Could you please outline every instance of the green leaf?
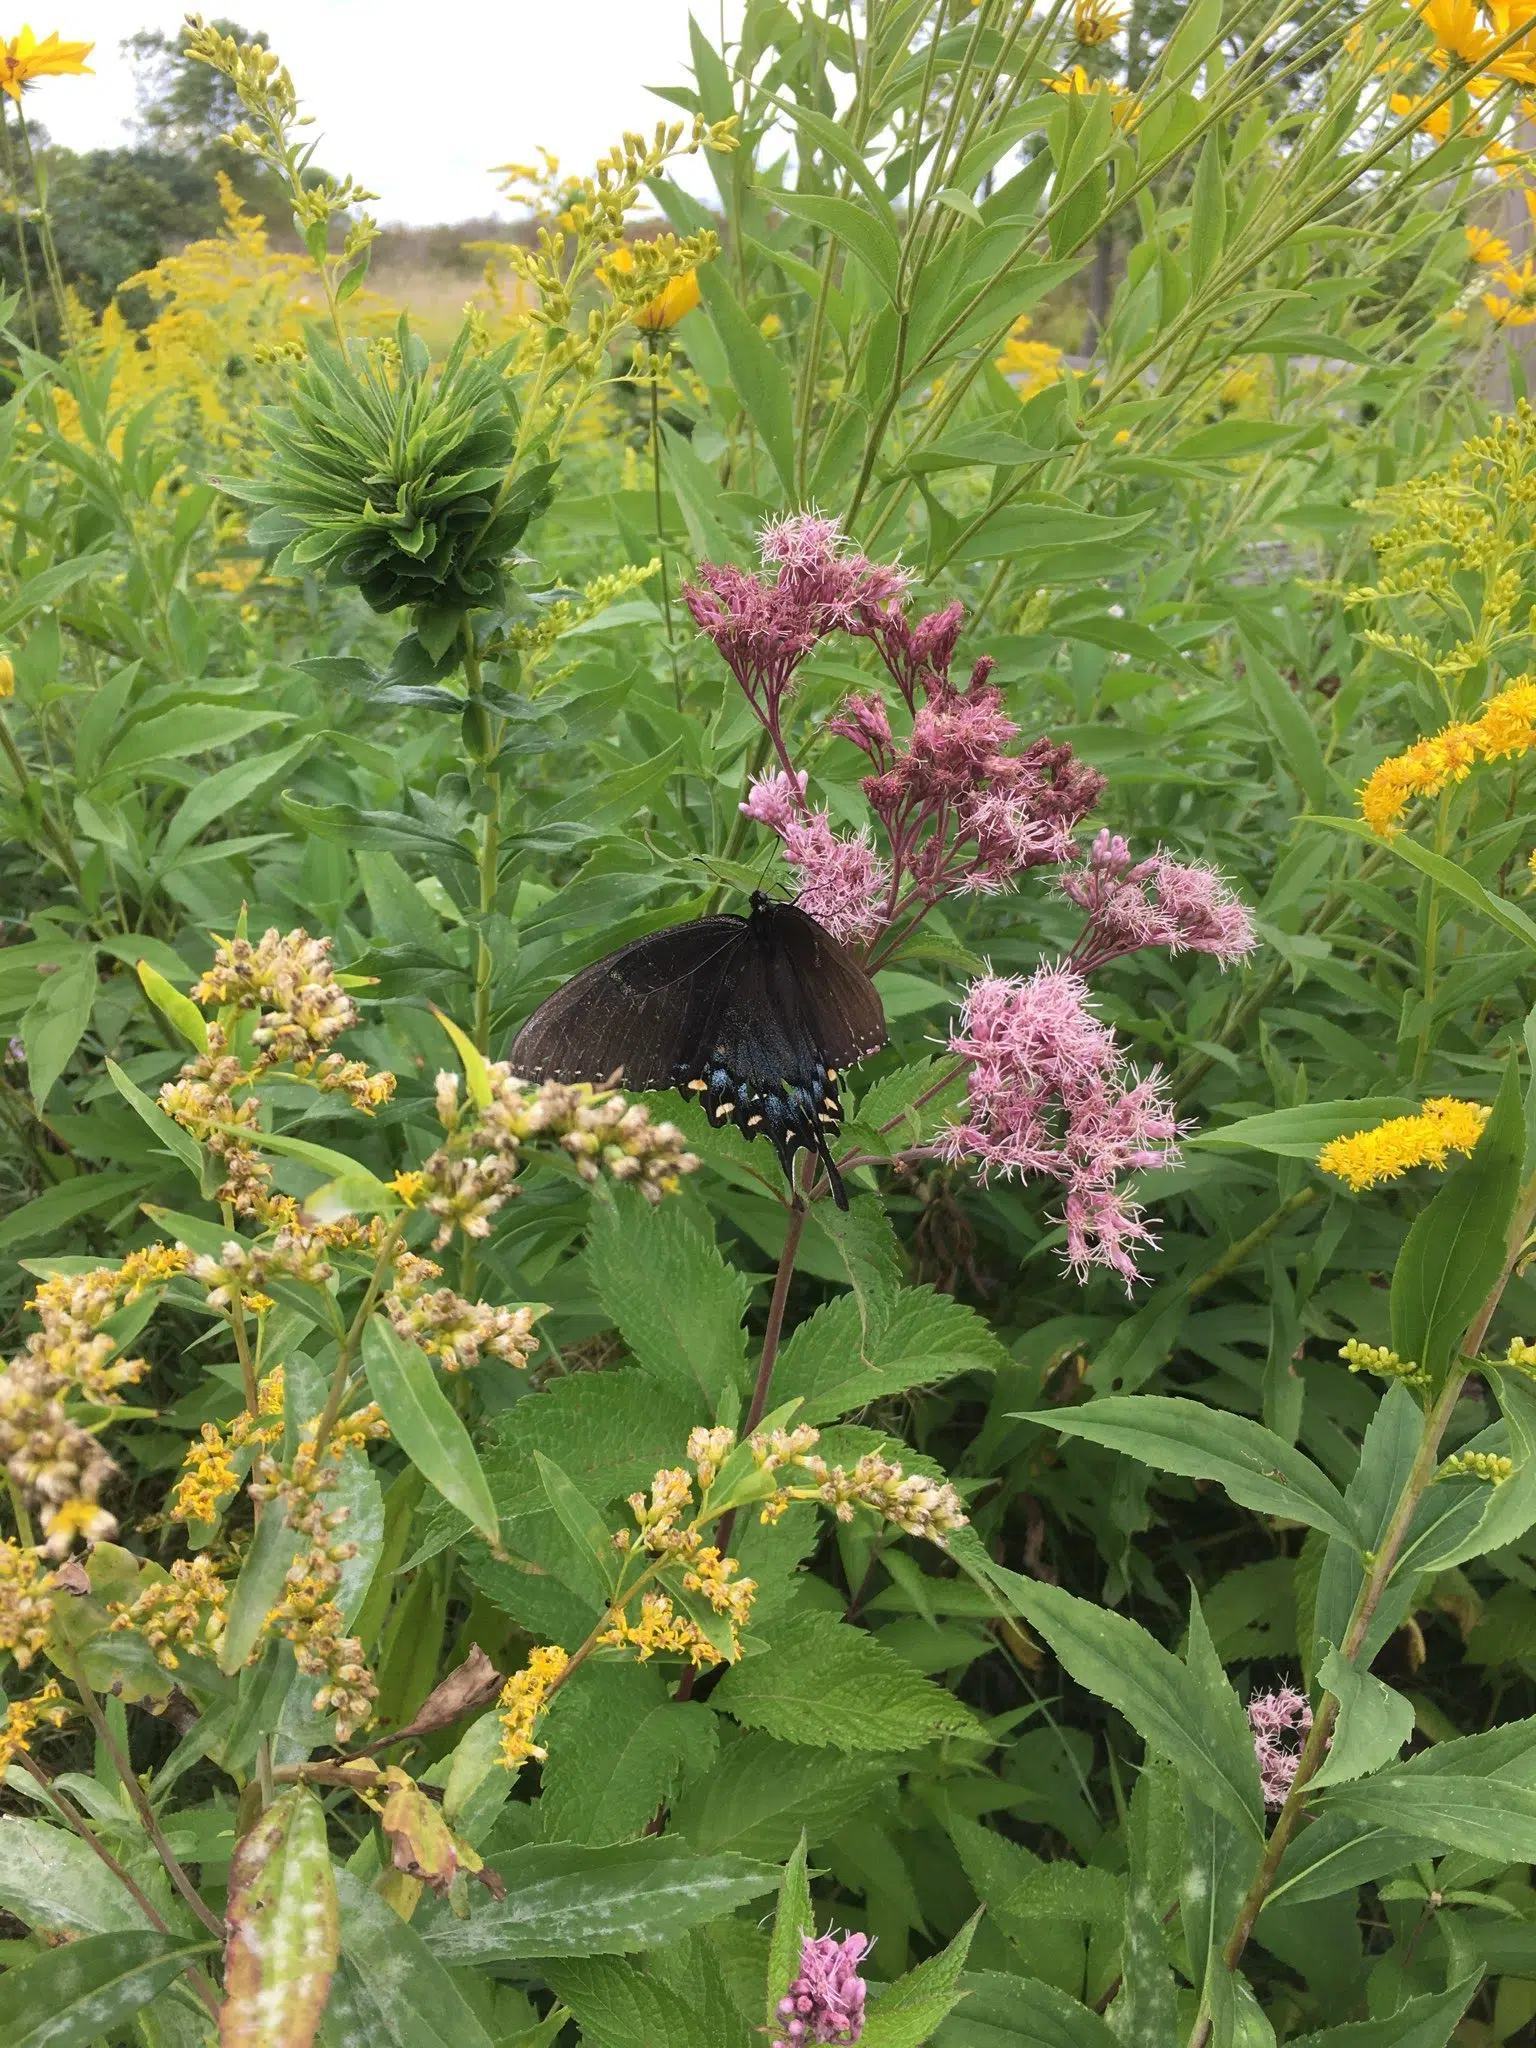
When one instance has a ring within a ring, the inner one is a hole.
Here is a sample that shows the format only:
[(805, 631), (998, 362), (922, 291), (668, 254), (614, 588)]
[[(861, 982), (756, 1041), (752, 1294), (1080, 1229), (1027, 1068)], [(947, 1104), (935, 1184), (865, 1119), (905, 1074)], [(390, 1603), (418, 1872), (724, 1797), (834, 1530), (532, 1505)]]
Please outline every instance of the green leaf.
[(881, 1785), (890, 1783), (893, 1766), (885, 1752), (854, 1759), (838, 1751), (778, 1741), (766, 1735), (742, 1731), (727, 1742), (707, 1776), (694, 1779), (674, 1805), (670, 1827), (704, 1852), (730, 1848), (741, 1854), (775, 1860), (786, 1856), (803, 1831), (818, 1843), (829, 1839), (841, 1824), (861, 1811)]
[(862, 1300), (857, 1294), (842, 1296), (824, 1305), (797, 1327), (779, 1355), (774, 1374), (775, 1398), (805, 1402), (796, 1421), (819, 1424), (858, 1409), (881, 1397), (940, 1382), (966, 1371), (991, 1372), (1008, 1363), (1007, 1355), (982, 1318), (965, 1305), (928, 1287), (899, 1289), (884, 1306), (875, 1290)]
[(377, 1213), (392, 1214), (399, 1208), (399, 1198), (387, 1185), (347, 1155), (314, 1142), (243, 1126), (215, 1126), (245, 1143), (288, 1157), (296, 1158), (330, 1176), (328, 1184), (347, 1188), (355, 1193), (359, 1207), (365, 1205)]
[(1391, 1291), (1391, 1344), (1402, 1359), (1418, 1361), (1438, 1382), (1470, 1319), (1499, 1277), (1506, 1257), (1506, 1237), (1519, 1185), (1524, 1149), (1524, 1124), (1516, 1056), (1508, 1057), (1497, 1101), (1473, 1153), (1450, 1171), (1441, 1190), (1413, 1224), (1394, 1267)]
[(1330, 1794), (1324, 1811), (1341, 1813), (1353, 1820), (1415, 1835), (1444, 1849), (1459, 1850), (1503, 1865), (1536, 1861), (1536, 1788), (1504, 1780), (1442, 1773), (1431, 1776), (1397, 1769), (1344, 1787)]
[(5, 2014), (0, 2023), (0, 2048), (77, 2048), (115, 2030), (175, 1981), (190, 1961), (213, 1946), (208, 1940), (144, 1929), (96, 1935), (58, 1948), (23, 1968), (8, 1970), (3, 1979)]
[(193, 1137), (164, 1112), (129, 1079), (116, 1062), (109, 1058), (106, 1062), (107, 1073), (117, 1091), (158, 1139), (184, 1164), (201, 1186), (204, 1164), (202, 1147)]
[(83, 1173), (59, 1183), (13, 1211), (0, 1222), (0, 1251), (6, 1251), (40, 1237), (47, 1237), (79, 1217), (121, 1201), (143, 1187), (143, 1174), (123, 1172)]
[(432, 1012), (453, 1043), (462, 1060), (467, 1094), (471, 1103), (480, 1109), (487, 1108), (491, 1100), (491, 1086), (487, 1061), (466, 1033), (441, 1010), (432, 1004)]
[(1396, 1759), (1415, 1730), (1413, 1703), (1332, 1649), (1318, 1667), (1318, 1682), (1339, 1700), (1339, 1715), (1326, 1759), (1311, 1781), (1316, 1789), (1364, 1777)]
[(804, 1830), (783, 1869), (770, 1944), (766, 1993), (766, 2017), (770, 2032), (776, 2025), (779, 2005), (798, 1973), (804, 1940), (815, 1935), (815, 1917), (809, 1886), (807, 1837)]
[(146, 1927), (144, 1912), (81, 1838), (45, 1821), (0, 1816), (0, 1907), (28, 1926), (51, 1933), (91, 1935)]
[(756, 324), (737, 302), (718, 264), (706, 264), (697, 271), (702, 299), (730, 363), (733, 385), (746, 414), (760, 437), (787, 496), (794, 492), (794, 436), (792, 391), (788, 371)]
[(110, 786), (123, 781), (131, 782), (157, 764), (209, 753), (232, 745), (268, 725), (292, 723), (291, 715), (270, 709), (249, 710), (203, 703), (157, 715), (131, 727), (105, 754), (97, 781)]
[(504, 1900), (478, 1902), (467, 1921), (439, 1921), (425, 1936), (433, 1954), (450, 1967), (516, 1962), (533, 1957), (620, 1955), (657, 1947), (691, 1927), (725, 1914), (775, 1888), (778, 1871), (733, 1855), (699, 1856), (684, 1844), (663, 1836), (606, 1848), (530, 1844), (496, 1860), (508, 1891)]
[(1352, 835), (1378, 848), (1384, 845), (1394, 855), (1536, 952), (1536, 922), (1508, 901), (1495, 897), (1459, 865), (1418, 845), (1406, 831), (1384, 841), (1363, 819), (1317, 816), (1309, 822)]
[(1150, 1746), (1198, 1784), (1205, 1802), (1238, 1826), (1259, 1836), (1263, 1830), (1251, 1737), (1239, 1753), (1230, 1726), (1198, 1673), (1191, 1670), (1133, 1620), (1045, 1583), (1028, 1579), (989, 1562), (983, 1579), (1002, 1593), (1016, 1612), (1047, 1641), (1070, 1676), (1119, 1710)]
[(94, 952), (86, 948), (45, 978), (41, 991), (21, 1019), (19, 1030), (27, 1063), (27, 1079), (34, 1108), (41, 1114), (53, 1087), (76, 1051), (90, 1021), (98, 990)]
[(760, 1654), (745, 1657), (728, 1671), (711, 1696), (712, 1704), (745, 1724), (786, 1741), (846, 1750), (894, 1751), (919, 1747), (940, 1735), (973, 1731), (975, 1724), (969, 1709), (947, 1692), (914, 1672), (908, 1663), (865, 1632), (822, 1612), (797, 1613), (775, 1627), (771, 1644)]
[(279, 749), (237, 762), (195, 783), (166, 827), (162, 856), (177, 853), (190, 844), (202, 832), (259, 796), (268, 785), (276, 781), (318, 742), (315, 735), (307, 735)]
[(535, 1450), (534, 1457), (540, 1478), (551, 1505), (591, 1568), (596, 1598), (601, 1602), (611, 1595), (617, 1584), (616, 1556), (609, 1527), (561, 1469), (541, 1452)]
[(538, 1810), (549, 1841), (599, 1846), (641, 1837), (663, 1803), (670, 1803), (682, 1778), (705, 1780), (716, 1757), (718, 1718), (701, 1704), (671, 1700), (657, 1672), (637, 1664), (589, 1664), (553, 1699), (542, 1739), (550, 1754), (542, 1773)]
[(443, 2048), (496, 2048), (450, 1973), (431, 1952), (419, 1933), (351, 1872), (343, 1869), (335, 1873), (340, 1912), (341, 1964), (332, 1992), (326, 2027), (337, 2048)]
[(650, 1207), (633, 1191), (620, 1188), (613, 1199), (593, 1202), (588, 1232), (587, 1269), (598, 1296), (643, 1369), (659, 1382), (702, 1395), (712, 1416), (728, 1389), (746, 1389), (746, 1339), (741, 1320), (751, 1293), (750, 1283), (726, 1263), (716, 1246), (689, 1221), (679, 1203)]
[(934, 2048), (1121, 2048), (1117, 2037), (1103, 2018), (1056, 1986), (1031, 1977), (991, 1971), (968, 1972), (961, 1980), (964, 1999), (934, 2041)]
[(1179, 1397), (1110, 1395), (1079, 1407), (1018, 1414), (1014, 1417), (1123, 1452), (1154, 1468), (1220, 1483), (1236, 1503), (1259, 1513), (1300, 1521), (1358, 1545), (1360, 1538), (1341, 1492), (1309, 1457), (1255, 1420)]
[(558, 2000), (578, 2019), (585, 2048), (760, 2048), (735, 2000), (728, 1993), (719, 1957), (711, 1945), (695, 1939), (678, 1945), (669, 1955), (635, 1963), (608, 1956), (550, 1962), (545, 1973)]
[(230, 1871), (220, 2048), (270, 2048), (275, 2040), (305, 2048), (313, 2039), (325, 2010), (339, 1950), (338, 1900), (326, 1836), (325, 1812), (309, 1787), (296, 1785), (269, 1804), (239, 1841)]
[(1481, 1967), (1440, 1992), (1434, 1992), (1407, 1999), (1391, 2016), (1362, 2022), (1346, 2023), (1292, 2038), (1287, 2048), (1445, 2048), (1482, 1982)]
[(871, 2048), (922, 2048), (961, 1998), (960, 1976), (981, 1916), (978, 1911), (960, 1929), (945, 1949), (917, 1966), (876, 1995), (870, 2003), (862, 2040)]
[(269, 1613), (280, 1602), (285, 1574), (299, 1553), (300, 1535), (288, 1525), (279, 1507), (263, 1513), (242, 1563), (230, 1603), (224, 1639), (220, 1652), (220, 1669), (232, 1674), (243, 1667), (260, 1636)]
[(774, 206), (793, 217), (803, 219), (837, 237), (866, 268), (889, 304), (899, 304), (900, 244), (893, 230), (870, 212), (869, 207), (850, 200), (775, 190), (769, 195)]
[(1260, 716), (1272, 739), (1278, 760), (1296, 780), (1311, 811), (1321, 812), (1330, 798), (1331, 782), (1315, 725), (1295, 691), (1258, 650), (1251, 640), (1244, 636), (1242, 644), (1246, 677)]
[(1226, 238), (1226, 174), (1218, 133), (1208, 132), (1198, 160), (1191, 196), (1189, 259), (1191, 281), (1197, 293), (1219, 260)]
[(1250, 1149), (1283, 1157), (1315, 1159), (1322, 1147), (1338, 1137), (1348, 1136), (1393, 1117), (1417, 1114), (1423, 1105), (1414, 1098), (1383, 1096), (1305, 1103), (1240, 1119), (1230, 1124), (1207, 1126), (1180, 1141), (1186, 1146), (1213, 1150)]
[(430, 1359), (414, 1342), (400, 1337), (382, 1315), (374, 1314), (364, 1331), (363, 1356), (370, 1391), (378, 1402), (398, 1446), (434, 1488), (494, 1544), (499, 1543), (498, 1515), (465, 1424), (438, 1385)]
[(1159, 68), (1162, 80), (1171, 85), (1194, 66), (1217, 36), (1221, 25), (1222, 0), (1190, 0), (1178, 19), (1177, 25), (1165, 48)]

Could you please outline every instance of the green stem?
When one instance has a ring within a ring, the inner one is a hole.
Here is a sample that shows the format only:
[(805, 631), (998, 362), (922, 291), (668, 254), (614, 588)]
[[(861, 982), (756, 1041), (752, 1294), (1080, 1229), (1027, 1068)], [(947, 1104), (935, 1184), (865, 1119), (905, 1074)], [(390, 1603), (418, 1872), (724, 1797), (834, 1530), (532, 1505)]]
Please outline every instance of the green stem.
[(341, 1342), (325, 1405), (317, 1424), (313, 1455), (317, 1468), (340, 1413), (352, 1365), (366, 1327), (383, 1287), (405, 1228), (405, 1218), (403, 1214), (392, 1222), (381, 1246), (362, 1301)]
[(83, 879), (71, 845), (59, 826), (48, 812), (45, 800), (37, 789), (17, 746), (4, 714), (0, 710), (0, 750), (4, 753), (18, 784), (18, 792), (25, 803), (36, 793), (38, 822), (54, 846), (55, 852), (71, 881), (78, 890)]
[(483, 676), (471, 624), (466, 617), (463, 630), (463, 665), (470, 702), (478, 713), (475, 757), (491, 799), (484, 815), (478, 859), (480, 929), (477, 935), (474, 1038), (477, 1049), (488, 1056), (494, 959), (482, 926), (495, 908), (499, 875), (501, 776), (497, 766), (498, 736), (492, 729), (490, 712), (483, 700)]
[(654, 332), (649, 335), (649, 383), (655, 537), (660, 565), (661, 589), (666, 639), (674, 687), (674, 702), (680, 717), (683, 709), (682, 689), (675, 636), (666, 548), (663, 498), (662, 461), (656, 343)]
[[(1379, 1546), (1373, 1554), (1340, 1646), (1340, 1655), (1352, 1662), (1364, 1645), (1372, 1621), (1393, 1574), (1421, 1499), (1435, 1478), (1440, 1446), (1470, 1369), (1458, 1363), (1451, 1368), (1437, 1400), (1426, 1415), (1415, 1457)], [(1305, 1806), (1308, 1789), (1326, 1753), (1338, 1710), (1336, 1698), (1326, 1694), (1304, 1747), (1293, 1784), (1274, 1825), (1261, 1862), (1223, 1951), (1222, 1967), (1235, 1971)], [(1467, 1329), (1456, 1354), (1461, 1358), (1476, 1358), (1512, 1273), (1536, 1211), (1535, 1179), (1523, 1189), (1509, 1230), (1505, 1260), (1499, 1275)], [(1213, 2027), (1207, 2000), (1203, 2002), (1188, 2048), (1208, 2048)]]
[(19, 257), (33, 345), (35, 350), (41, 351), (40, 329), (24, 224), (21, 213), (21, 200), (10, 136), (9, 117), (0, 98), (0, 149), (3, 153), (6, 180), (12, 199)]
[(39, 227), (46, 271), (54, 297), (59, 329), (59, 354), (61, 359), (70, 346), (68, 303), (47, 207), (45, 183), (40, 177), (23, 109), (17, 104), (17, 123), (37, 202)]

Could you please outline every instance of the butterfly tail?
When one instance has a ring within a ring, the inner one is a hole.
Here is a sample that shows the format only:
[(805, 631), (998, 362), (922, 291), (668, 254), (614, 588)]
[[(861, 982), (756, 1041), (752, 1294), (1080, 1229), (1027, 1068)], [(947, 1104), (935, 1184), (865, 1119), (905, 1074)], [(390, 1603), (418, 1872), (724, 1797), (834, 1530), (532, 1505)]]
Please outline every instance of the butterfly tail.
[(835, 1204), (841, 1210), (846, 1212), (849, 1208), (849, 1201), (841, 1175), (828, 1147), (824, 1131), (818, 1127), (816, 1131), (816, 1149), (826, 1173)]

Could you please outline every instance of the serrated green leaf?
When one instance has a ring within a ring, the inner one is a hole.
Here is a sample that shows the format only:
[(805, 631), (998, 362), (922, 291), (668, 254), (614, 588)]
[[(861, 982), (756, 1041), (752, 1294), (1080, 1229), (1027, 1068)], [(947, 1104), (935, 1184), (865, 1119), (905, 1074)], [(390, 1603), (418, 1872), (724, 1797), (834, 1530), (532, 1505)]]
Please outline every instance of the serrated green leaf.
[(643, 1369), (658, 1381), (702, 1395), (712, 1418), (728, 1388), (743, 1392), (746, 1384), (746, 1337), (741, 1323), (751, 1288), (674, 1203), (653, 1209), (631, 1190), (618, 1189), (616, 1200), (593, 1202), (588, 1234), (587, 1267), (596, 1291)]
[(919, 1747), (940, 1735), (973, 1731), (976, 1723), (963, 1703), (912, 1670), (910, 1665), (866, 1633), (821, 1612), (805, 1612), (777, 1624), (770, 1645), (760, 1654), (746, 1657), (727, 1672), (711, 1696), (713, 1704), (746, 1725), (787, 1741), (850, 1751), (892, 1751)]

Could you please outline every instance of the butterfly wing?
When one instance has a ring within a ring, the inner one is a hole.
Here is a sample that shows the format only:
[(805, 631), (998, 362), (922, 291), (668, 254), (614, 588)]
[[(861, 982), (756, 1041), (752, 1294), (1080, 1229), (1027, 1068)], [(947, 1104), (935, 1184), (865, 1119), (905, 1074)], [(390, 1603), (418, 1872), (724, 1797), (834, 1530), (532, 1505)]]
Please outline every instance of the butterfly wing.
[(774, 904), (770, 912), (772, 937), (776, 947), (792, 968), (799, 999), (820, 1056), (830, 1068), (850, 1066), (882, 1049), (889, 1039), (881, 998), (871, 978), (818, 922), (792, 904)]
[(507, 1056), (514, 1073), (527, 1079), (601, 1083), (620, 1070), (625, 1086), (640, 1090), (667, 1088), (698, 1069), (694, 1056), (716, 1007), (722, 982), (733, 980), (749, 924), (739, 916), (721, 915), (671, 927), (635, 941), (592, 964), (548, 998), (522, 1027)]
[(788, 1174), (797, 1148), (811, 1149), (821, 1158), (839, 1207), (848, 1205), (827, 1138), (842, 1121), (836, 1069), (879, 1049), (886, 1037), (883, 1009), (872, 982), (820, 925), (791, 906), (767, 904), (754, 909), (749, 934), (728, 975), (721, 979), (688, 1085), (699, 1090), (707, 1114), (715, 1123), (733, 1122), (749, 1137), (768, 1136)]

